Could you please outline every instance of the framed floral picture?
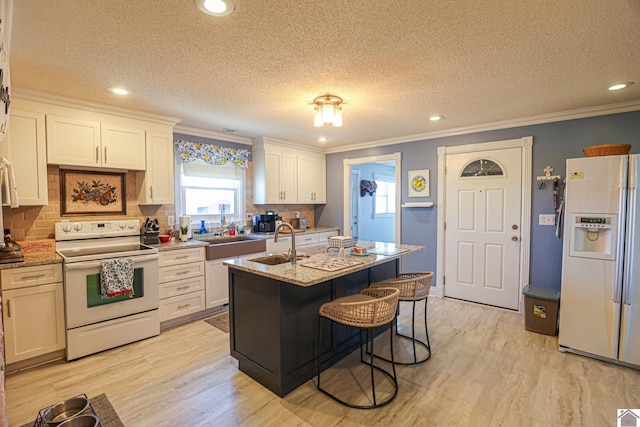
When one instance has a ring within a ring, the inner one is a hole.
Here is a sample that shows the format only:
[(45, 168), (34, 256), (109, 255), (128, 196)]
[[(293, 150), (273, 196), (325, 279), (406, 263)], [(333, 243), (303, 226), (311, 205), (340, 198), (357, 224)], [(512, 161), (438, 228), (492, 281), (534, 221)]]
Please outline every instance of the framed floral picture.
[(408, 173), (409, 190), (408, 195), (410, 197), (430, 197), (430, 188), (429, 169), (410, 171)]
[(100, 172), (60, 169), (61, 209), (61, 216), (86, 215), (111, 215), (126, 214), (126, 190), (125, 179), (126, 173), (114, 172)]

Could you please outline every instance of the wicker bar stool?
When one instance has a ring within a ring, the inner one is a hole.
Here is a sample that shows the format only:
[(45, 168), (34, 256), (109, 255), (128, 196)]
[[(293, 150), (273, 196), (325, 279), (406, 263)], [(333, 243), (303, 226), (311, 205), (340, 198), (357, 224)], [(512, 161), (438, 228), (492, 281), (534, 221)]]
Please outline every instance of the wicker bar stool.
[[(325, 394), (340, 403), (353, 408), (368, 409), (384, 406), (393, 400), (397, 396), (398, 386), (396, 372), (392, 357), (393, 374), (382, 368), (374, 365), (373, 357), (368, 361), (364, 360), (362, 348), (362, 331), (367, 330), (367, 341), (371, 333), (371, 349), (372, 355), (375, 335), (375, 328), (391, 323), (395, 317), (400, 293), (398, 289), (391, 287), (379, 287), (374, 289), (370, 288), (364, 289), (360, 293), (336, 299), (321, 306), (319, 310), (319, 331), (317, 369), (317, 388)], [(370, 366), (371, 385), (373, 398), (373, 405), (359, 405), (347, 402), (337, 397), (321, 387), (321, 378), (320, 374), (322, 341), (322, 317), (340, 324), (359, 328), (360, 350), (360, 361)], [(393, 387), (393, 395), (379, 403), (376, 394), (374, 376), (374, 369), (379, 371), (392, 381)], [(390, 333), (390, 343), (393, 355), (392, 333)]]
[[(412, 320), (411, 337), (398, 332), (397, 321), (397, 316), (394, 320), (396, 335), (403, 338), (411, 340), (413, 345), (413, 362), (394, 361), (398, 365), (414, 365), (422, 363), (430, 359), (431, 355), (431, 350), (427, 325), (427, 300), (433, 275), (433, 272), (414, 272), (410, 273), (402, 273), (396, 278), (370, 284), (370, 288), (392, 287), (396, 288), (400, 291), (399, 302), (413, 302)], [(415, 334), (416, 302), (424, 300), (424, 329), (426, 336), (426, 343), (417, 339)], [(426, 349), (427, 355), (419, 360), (417, 356), (416, 345), (420, 345)], [(375, 356), (388, 362), (389, 360), (380, 356)]]

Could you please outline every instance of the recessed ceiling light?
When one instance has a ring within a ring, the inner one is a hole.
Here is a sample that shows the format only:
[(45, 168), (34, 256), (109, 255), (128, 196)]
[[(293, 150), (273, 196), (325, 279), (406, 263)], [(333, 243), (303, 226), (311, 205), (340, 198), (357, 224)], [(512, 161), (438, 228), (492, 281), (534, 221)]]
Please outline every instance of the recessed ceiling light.
[(115, 87), (111, 88), (109, 88), (110, 91), (115, 94), (120, 95), (127, 95), (131, 93), (127, 90), (123, 88)]
[(232, 0), (195, 0), (197, 7), (204, 13), (215, 16), (226, 16), (231, 14), (234, 10), (235, 6)]
[(444, 118), (444, 116), (440, 115), (433, 115), (429, 117), (429, 120), (434, 121), (438, 121)]
[(633, 82), (626, 82), (624, 83), (616, 84), (609, 87), (608, 86), (608, 90), (613, 91), (619, 90), (627, 87), (633, 84)]
[(318, 140), (320, 142), (327, 142), (328, 140), (328, 138), (326, 137), (319, 137)]

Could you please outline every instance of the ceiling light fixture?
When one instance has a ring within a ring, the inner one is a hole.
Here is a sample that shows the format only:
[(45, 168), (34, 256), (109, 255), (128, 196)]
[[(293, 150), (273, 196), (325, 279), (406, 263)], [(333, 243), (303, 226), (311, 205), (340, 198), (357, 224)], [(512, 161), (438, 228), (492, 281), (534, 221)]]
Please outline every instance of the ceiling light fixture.
[(195, 0), (196, 5), (203, 13), (208, 14), (214, 16), (226, 16), (231, 14), (234, 10), (235, 6), (232, 0)]
[(608, 90), (613, 91), (623, 89), (633, 84), (633, 82), (626, 82), (624, 83), (616, 84), (609, 87), (608, 86)]
[(429, 117), (429, 120), (434, 121), (438, 121), (443, 119), (445, 117), (441, 115), (433, 115)]
[(319, 136), (318, 141), (323, 143), (328, 141), (328, 138), (326, 137), (320, 137)]
[(127, 95), (131, 93), (127, 90), (123, 88), (115, 87), (111, 88), (109, 88), (110, 91), (115, 94), (120, 95)]
[(342, 109), (341, 105), (343, 102), (342, 98), (332, 95), (323, 95), (314, 99), (313, 103), (315, 104), (314, 111), (314, 127), (322, 127), (330, 122), (333, 127), (342, 127)]

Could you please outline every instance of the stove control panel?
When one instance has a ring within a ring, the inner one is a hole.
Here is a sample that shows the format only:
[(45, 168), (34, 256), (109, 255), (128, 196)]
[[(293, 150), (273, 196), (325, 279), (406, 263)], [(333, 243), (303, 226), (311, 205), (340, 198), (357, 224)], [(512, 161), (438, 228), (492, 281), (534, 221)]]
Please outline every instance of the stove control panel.
[(140, 224), (138, 220), (111, 220), (109, 221), (80, 221), (76, 222), (66, 221), (62, 221), (55, 224), (55, 237), (56, 241), (86, 239), (108, 237), (120, 237), (136, 235), (140, 235)]

